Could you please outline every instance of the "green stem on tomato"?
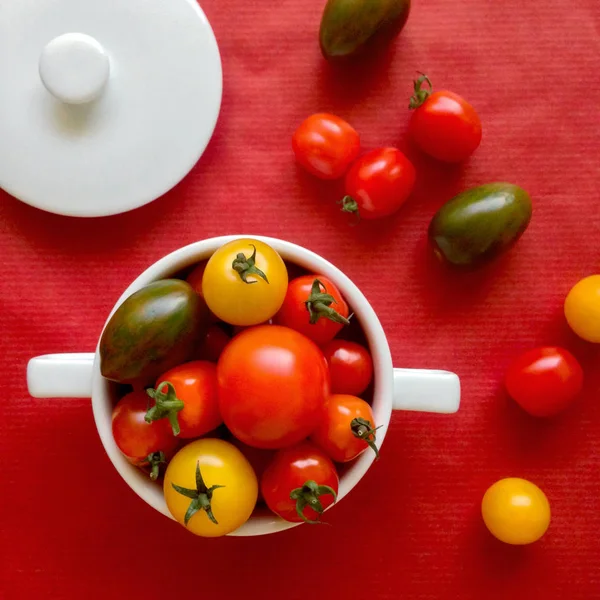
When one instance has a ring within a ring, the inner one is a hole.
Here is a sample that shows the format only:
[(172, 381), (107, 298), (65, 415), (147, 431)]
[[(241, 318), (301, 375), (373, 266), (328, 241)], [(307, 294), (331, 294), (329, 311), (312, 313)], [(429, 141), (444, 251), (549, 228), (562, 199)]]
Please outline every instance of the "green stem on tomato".
[[(178, 421), (177, 413), (185, 407), (184, 402), (177, 397), (174, 386), (170, 382), (166, 381), (160, 383), (155, 389), (151, 388), (146, 390), (147, 395), (156, 401), (154, 406), (149, 408), (145, 416), (145, 420), (149, 423), (167, 417), (171, 425), (174, 435), (178, 436), (180, 432), (180, 427)], [(166, 386), (167, 392), (160, 391)]]
[(232, 264), (232, 268), (237, 272), (244, 283), (249, 284), (257, 283), (257, 281), (247, 281), (247, 275), (255, 275), (263, 279), (268, 285), (269, 281), (265, 273), (257, 267), (255, 263), (257, 250), (255, 246), (251, 244), (254, 253), (247, 259), (244, 253), (238, 253)]
[(329, 494), (334, 496), (334, 502), (337, 501), (337, 494), (330, 486), (320, 485), (312, 480), (305, 482), (301, 488), (294, 489), (290, 494), (290, 499), (296, 500), (296, 511), (299, 517), (305, 522), (311, 524), (322, 524), (321, 520), (310, 520), (304, 514), (304, 510), (307, 506), (314, 510), (318, 515), (322, 515), (324, 509), (319, 498), (324, 495)]
[(221, 485), (213, 485), (208, 489), (202, 477), (198, 460), (196, 467), (195, 477), (196, 479), (196, 489), (185, 488), (172, 483), (173, 489), (182, 495), (192, 500), (191, 501), (184, 518), (184, 523), (187, 526), (192, 516), (203, 509), (212, 523), (219, 525), (212, 511), (211, 502), (214, 491), (225, 486)]
[[(413, 110), (421, 106), (427, 99), (432, 93), (433, 89), (431, 81), (427, 75), (421, 74), (419, 78), (414, 81), (414, 95), (410, 99), (409, 105), (409, 109)], [(425, 82), (429, 87), (429, 89), (422, 89), (422, 86)]]
[(148, 455), (147, 460), (148, 463), (151, 468), (150, 477), (153, 482), (157, 479), (160, 472), (160, 464), (166, 464), (166, 459), (165, 454), (161, 451), (157, 451), (159, 452), (154, 452)]
[[(310, 297), (305, 301), (305, 305), (309, 313), (309, 319), (311, 324), (315, 324), (322, 317), (327, 318), (334, 322), (345, 325), (349, 325), (349, 320), (332, 308), (331, 304), (335, 303), (335, 299), (332, 295), (328, 294), (325, 286), (316, 278), (312, 284)], [(323, 288), (324, 292), (320, 289)]]
[(379, 451), (375, 443), (376, 439), (376, 430), (379, 428), (374, 428), (372, 423), (369, 420), (359, 417), (353, 419), (350, 425), (352, 432), (354, 436), (366, 442), (375, 453), (377, 461), (380, 458)]

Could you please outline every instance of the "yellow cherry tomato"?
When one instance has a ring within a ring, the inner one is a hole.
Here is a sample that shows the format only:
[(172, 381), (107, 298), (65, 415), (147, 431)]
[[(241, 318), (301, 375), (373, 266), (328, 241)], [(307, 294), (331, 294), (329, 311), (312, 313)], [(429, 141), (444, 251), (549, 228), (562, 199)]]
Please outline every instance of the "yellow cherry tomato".
[(238, 239), (224, 245), (213, 254), (206, 265), (202, 281), (202, 294), (210, 310), (221, 320), (233, 325), (242, 326), (250, 326), (266, 322), (276, 314), (284, 301), (288, 284), (288, 274), (284, 261), (277, 252), (266, 243), (252, 239)]
[(578, 336), (587, 341), (594, 343), (600, 343), (600, 275), (591, 275), (578, 282), (570, 291), (566, 298), (564, 308), (566, 318), (571, 328)]
[(529, 481), (518, 478), (506, 478), (496, 482), (486, 492), (482, 501), (482, 514), (484, 522), (489, 530), (497, 539), (508, 544), (521, 545), (533, 543), (542, 537), (548, 528), (550, 521), (550, 506), (546, 496), (539, 487)]
[(179, 450), (169, 463), (165, 473), (163, 491), (168, 508), (173, 517), (191, 532), (201, 537), (219, 537), (234, 531), (249, 519), (257, 502), (258, 484), (255, 472), (240, 450), (230, 443), (220, 439), (204, 438), (190, 443)]

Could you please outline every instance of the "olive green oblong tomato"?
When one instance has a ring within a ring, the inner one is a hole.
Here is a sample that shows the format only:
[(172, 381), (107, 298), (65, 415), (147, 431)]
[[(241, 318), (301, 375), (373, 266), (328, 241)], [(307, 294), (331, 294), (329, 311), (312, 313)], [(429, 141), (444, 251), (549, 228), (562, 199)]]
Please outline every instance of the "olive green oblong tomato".
[(207, 327), (208, 309), (200, 297), (187, 282), (176, 279), (164, 279), (149, 284), (127, 298), (113, 314), (105, 328), (100, 341), (100, 372), (105, 378), (122, 383), (151, 383), (158, 375), (188, 359)]
[(493, 259), (513, 246), (525, 231), (530, 221), (532, 213), (531, 199), (525, 190), (511, 183), (496, 182), (469, 189), (456, 196), (441, 207), (430, 222), (428, 234), (435, 253), (442, 261), (457, 266), (477, 266)]
[(327, 60), (352, 56), (364, 50), (368, 44), (378, 41), (388, 42), (401, 32), (409, 16), (410, 10), (410, 0), (328, 0), (322, 16), (319, 34), (321, 51)]

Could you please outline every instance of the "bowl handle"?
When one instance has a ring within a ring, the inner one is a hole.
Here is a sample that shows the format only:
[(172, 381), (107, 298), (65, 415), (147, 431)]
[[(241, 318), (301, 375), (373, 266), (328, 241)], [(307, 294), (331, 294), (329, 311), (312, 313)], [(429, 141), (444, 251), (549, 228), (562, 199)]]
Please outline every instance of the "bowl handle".
[(454, 373), (446, 371), (421, 369), (404, 369), (394, 368), (394, 386), (393, 409), (400, 410), (428, 412), (450, 414), (457, 412), (459, 408), (461, 392), (459, 377)]
[(31, 359), (27, 366), (27, 383), (29, 394), (35, 398), (91, 398), (92, 390), (92, 376), (95, 353), (71, 353), (69, 354), (51, 354), (39, 356)]

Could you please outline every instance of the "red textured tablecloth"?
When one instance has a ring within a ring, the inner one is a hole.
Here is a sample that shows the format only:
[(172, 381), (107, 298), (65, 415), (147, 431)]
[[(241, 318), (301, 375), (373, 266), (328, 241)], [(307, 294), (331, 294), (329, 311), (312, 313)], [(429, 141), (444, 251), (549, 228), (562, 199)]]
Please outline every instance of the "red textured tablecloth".
[[(501, 599), (590, 600), (600, 597), (600, 351), (573, 336), (562, 316), (562, 302), (570, 287), (583, 276), (600, 271), (600, 86), (600, 6), (597, 0), (461, 0), (416, 0), (408, 25), (387, 59), (335, 72), (321, 58), (316, 40), (323, 0), (205, 0), (203, 5), (221, 46), (224, 71), (224, 101), (216, 133), (201, 161), (183, 183), (153, 204), (125, 215), (97, 220), (68, 219), (37, 211), (3, 194), (0, 198), (1, 313), (0, 362), (4, 392), (0, 402), (0, 582), (0, 597), (6, 600), (38, 598), (197, 598), (261, 600), (339, 599)], [(26, 360), (40, 353), (92, 350), (110, 308), (130, 281), (155, 260), (177, 247), (210, 236), (243, 232), (276, 236), (305, 245), (335, 263), (362, 288), (383, 321), (397, 366), (445, 368), (459, 373), (463, 386), (462, 410), (454, 417), (396, 413), (379, 461), (355, 490), (327, 515), (332, 527), (303, 527), (278, 535), (252, 539), (200, 540), (150, 509), (129, 490), (106, 458), (95, 429), (88, 400), (32, 400), (25, 389)], [(290, 150), (290, 133), (306, 115), (324, 109), (348, 118), (361, 132), (364, 148), (392, 144), (406, 150), (418, 168), (418, 189), (408, 204), (391, 220), (350, 227), (335, 202), (340, 186), (317, 182), (297, 172)], [(426, 251), (426, 226), (442, 202), (467, 186), (504, 179), (527, 188), (536, 206), (530, 228), (505, 261), (474, 275), (449, 274), (432, 264)], [(415, 70), (426, 70), (436, 85), (464, 94), (480, 111), (485, 137), (477, 154), (463, 168), (442, 168), (421, 156), (406, 142), (407, 102)], [(506, 398), (499, 385), (506, 366), (518, 352), (539, 344), (561, 344), (573, 351), (586, 368), (585, 394), (571, 410), (550, 423), (531, 419)], [(504, 476), (528, 477), (546, 490), (554, 516), (547, 535), (537, 544), (522, 549), (501, 545), (486, 532), (479, 515), (480, 497), (491, 483)]]

